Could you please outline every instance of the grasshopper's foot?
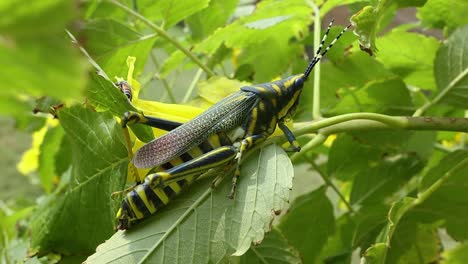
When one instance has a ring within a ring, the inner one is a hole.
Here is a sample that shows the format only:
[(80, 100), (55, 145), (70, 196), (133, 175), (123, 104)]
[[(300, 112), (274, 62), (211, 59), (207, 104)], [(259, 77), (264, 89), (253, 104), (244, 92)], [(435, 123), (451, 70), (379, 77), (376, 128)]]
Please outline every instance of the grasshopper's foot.
[(297, 146), (292, 146), (286, 149), (285, 150), (285, 151), (290, 152), (300, 152), (301, 148), (298, 144)]
[(122, 127), (126, 128), (125, 127), (129, 124), (131, 124), (138, 123), (142, 118), (142, 114), (141, 114), (137, 112), (128, 111), (126, 112), (125, 112), (121, 120)]

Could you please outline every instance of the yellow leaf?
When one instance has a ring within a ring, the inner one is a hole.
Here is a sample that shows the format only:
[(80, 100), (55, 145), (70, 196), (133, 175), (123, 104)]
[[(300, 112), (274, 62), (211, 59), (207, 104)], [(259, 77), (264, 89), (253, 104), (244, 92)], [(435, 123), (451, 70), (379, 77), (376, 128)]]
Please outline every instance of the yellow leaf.
[(37, 171), (38, 167), (38, 162), (40, 151), (40, 147), (42, 144), (45, 135), (49, 128), (50, 127), (54, 127), (58, 124), (58, 120), (54, 119), (48, 119), (45, 125), (41, 129), (37, 131), (32, 134), (32, 144), (31, 148), (24, 152), (20, 161), (17, 165), (17, 170), (24, 175), (30, 174), (31, 173)]

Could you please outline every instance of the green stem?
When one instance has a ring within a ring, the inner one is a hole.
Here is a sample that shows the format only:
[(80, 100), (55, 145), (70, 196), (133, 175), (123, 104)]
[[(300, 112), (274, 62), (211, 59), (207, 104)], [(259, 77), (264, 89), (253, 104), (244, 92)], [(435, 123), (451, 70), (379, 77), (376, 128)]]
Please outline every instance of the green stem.
[[(295, 124), (300, 127), (293, 130), (294, 135), (298, 137), (305, 134), (318, 133), (302, 150), (301, 153), (324, 142), (328, 135), (337, 133), (355, 131), (380, 130), (396, 129), (415, 130), (449, 131), (464, 132), (468, 131), (468, 118), (434, 117), (413, 117), (393, 116), (371, 113), (355, 113), (351, 114), (346, 114), (317, 121), (313, 121)], [(269, 138), (264, 142), (254, 147), (253, 149), (274, 143), (281, 144), (286, 141), (285, 136), (276, 136)], [(299, 158), (301, 154), (297, 153), (292, 156), (293, 160)]]
[(298, 136), (303, 134), (312, 133), (317, 131), (322, 128), (328, 127), (330, 126), (348, 121), (362, 119), (376, 121), (386, 125), (393, 128), (405, 128), (408, 122), (406, 117), (390, 116), (381, 114), (371, 113), (353, 113), (351, 114), (345, 114), (313, 122), (312, 122), (305, 126), (296, 130), (294, 135)]
[[(321, 119), (320, 106), (320, 61), (315, 65), (314, 70), (313, 96), (312, 115), (313, 120), (317, 120)], [(318, 50), (320, 44), (321, 26), (320, 15), (320, 11), (313, 1), (308, 1), (310, 5), (314, 10), (314, 51)]]
[(441, 100), (452, 90), (455, 85), (465, 77), (468, 75), (468, 68), (467, 68), (462, 72), (445, 87), (433, 100), (428, 102), (418, 109), (417, 109), (413, 115), (415, 117), (421, 116), (426, 110), (436, 104)]
[(345, 205), (347, 208), (349, 212), (354, 213), (354, 211), (351, 205), (346, 199), (343, 194), (342, 194), (338, 188), (324, 173), (314, 161), (309, 159), (308, 157), (304, 157), (308, 163), (310, 163), (314, 169), (321, 177), (327, 185), (328, 186), (334, 190), (334, 191), (339, 197)]
[(316, 135), (307, 143), (307, 144), (302, 147), (300, 152), (298, 152), (294, 153), (291, 157), (292, 162), (296, 161), (310, 150), (313, 148), (322, 144), (325, 142), (328, 136), (321, 133), (320, 133)]
[[(168, 95), (171, 102), (172, 103), (176, 103), (176, 100), (174, 95), (166, 79), (158, 76), (158, 78), (162, 83)], [(150, 55), (151, 59), (155, 66), (157, 71), (159, 71), (160, 66), (153, 52), (150, 52)]]
[(206, 72), (209, 77), (216, 75), (193, 54), (189, 50), (184, 47), (176, 40), (169, 35), (160, 27), (156, 25), (149, 20), (144, 17), (130, 8), (121, 3), (116, 0), (107, 0), (107, 1), (123, 10), (128, 14), (133, 16), (141, 21), (154, 31), (160, 36), (168, 41), (178, 49), (180, 50), (195, 63)]
[(189, 99), (191, 95), (192, 94), (194, 89), (200, 78), (202, 73), (202, 71), (200, 68), (195, 75), (195, 76), (192, 81), (182, 101), (182, 103), (186, 103)]
[(418, 198), (413, 202), (413, 206), (415, 206), (421, 204), (441, 186), (447, 179), (451, 177), (458, 172), (468, 166), (468, 158), (466, 158), (460, 162), (447, 172), (433, 184), (427, 189), (418, 195)]

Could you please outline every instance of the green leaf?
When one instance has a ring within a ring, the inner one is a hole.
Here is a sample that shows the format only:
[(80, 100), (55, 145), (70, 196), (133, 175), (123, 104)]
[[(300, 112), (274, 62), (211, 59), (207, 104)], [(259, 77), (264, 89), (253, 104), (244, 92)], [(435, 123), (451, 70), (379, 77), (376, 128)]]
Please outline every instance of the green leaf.
[(43, 1), (28, 2), (6, 1), (2, 1), (0, 4), (0, 14), (2, 14), (0, 20), (0, 31), (2, 34), (11, 35), (17, 37), (34, 37), (43, 39), (47, 36), (54, 35), (58, 33), (63, 33), (63, 31), (70, 22), (76, 15), (77, 11), (77, 7), (73, 1), (65, 0), (45, 0)]
[(96, 19), (88, 22), (80, 33), (80, 38), (86, 39), (84, 46), (91, 56), (104, 70), (110, 78), (119, 77), (127, 78), (128, 67), (126, 63), (128, 56), (136, 57), (135, 68), (135, 77), (141, 74), (156, 38), (156, 34), (148, 35), (143, 35), (134, 31), (122, 23), (109, 19)]
[[(90, 81), (86, 93), (87, 97), (92, 105), (97, 108), (98, 111), (110, 111), (114, 116), (121, 117), (128, 111), (138, 111), (129, 101), (125, 95), (110, 82), (110, 81), (99, 75), (94, 73), (90, 73)], [(144, 142), (148, 142), (154, 138), (154, 136), (150, 128), (147, 126), (137, 124), (135, 125), (131, 125), (132, 130), (138, 137), (138, 138)]]
[(313, 263), (317, 262), (328, 236), (334, 231), (335, 226), (335, 222), (333, 214), (333, 207), (325, 194), (326, 188), (322, 187), (310, 193), (299, 197), (298, 197), (291, 206), (288, 213), (282, 219), (278, 227), (287, 239), (300, 253), (304, 263)]
[(348, 212), (336, 218), (335, 228), (335, 232), (329, 236), (327, 241), (324, 246), (321, 257), (321, 262), (326, 263), (350, 263), (353, 249), (352, 246), (353, 241), (353, 237), (355, 233), (356, 228), (356, 224), (354, 220)]
[(395, 17), (392, 14), (396, 8), (400, 7), (417, 6), (424, 4), (425, 0), (415, 0), (411, 1), (401, 0), (381, 0), (377, 1), (371, 1), (375, 4), (366, 6), (352, 16), (351, 21), (354, 27), (354, 33), (358, 35), (360, 44), (361, 50), (365, 51), (372, 55), (377, 51), (376, 41), (376, 36), (381, 30), (385, 28), (385, 23), (388, 17)]
[(447, 264), (460, 264), (467, 263), (468, 261), (468, 245), (467, 243), (463, 243), (452, 249), (444, 252), (443, 255), (442, 262), (440, 263)]
[(330, 176), (346, 181), (350, 186), (350, 203), (354, 205), (369, 206), (375, 204), (389, 204), (397, 199), (394, 195), (400, 192), (404, 193), (406, 184), (423, 168), (424, 161), (430, 156), (435, 137), (433, 133), (428, 134), (419, 132), (399, 131), (374, 131), (372, 132), (363, 132), (340, 136), (335, 140), (329, 153), (328, 171)]
[[(308, 32), (307, 25), (311, 23), (310, 6), (299, 0), (290, 0), (288, 1), (263, 1), (257, 5), (254, 13), (248, 17), (244, 17), (225, 27), (218, 30), (194, 48), (194, 51), (208, 54), (212, 54), (223, 44), (229, 48), (241, 50), (238, 60), (238, 68), (243, 65), (251, 65), (253, 68), (253, 74), (255, 82), (269, 81), (287, 69), (292, 59), (301, 53), (301, 46), (297, 42), (290, 40), (300, 38)], [(252, 26), (261, 29), (253, 29)]]
[(42, 253), (50, 251), (76, 255), (87, 254), (93, 252), (96, 246), (107, 238), (114, 232), (115, 214), (118, 205), (116, 201), (111, 198), (111, 193), (122, 189), (126, 180), (127, 166), (127, 154), (120, 126), (116, 122), (110, 114), (98, 113), (78, 106), (59, 111), (59, 118), (66, 135), (72, 144), (73, 162), (70, 184), (52, 195), (48, 196), (39, 204), (30, 224), (33, 248)]
[(438, 256), (440, 242), (438, 237), (437, 230), (438, 224), (421, 224), (416, 217), (412, 217), (407, 214), (415, 205), (415, 199), (407, 197), (402, 200), (393, 204), (388, 215), (388, 221), (385, 227), (380, 234), (374, 245), (367, 249), (364, 255), (364, 260), (368, 263), (405, 263), (412, 262), (419, 258), (419, 263), (429, 263), (437, 260)]
[(442, 97), (441, 103), (442, 102), (465, 109), (468, 104), (468, 93), (466, 88), (468, 85), (468, 45), (465, 44), (468, 42), (468, 25), (458, 29), (451, 35), (446, 43), (440, 47), (436, 57), (434, 70), (437, 84), (439, 91), (439, 97)]
[(423, 25), (429, 27), (434, 28), (447, 29), (449, 33), (454, 30), (456, 27), (468, 24), (468, 16), (465, 15), (468, 11), (467, 2), (466, 0), (454, 0), (450, 1), (440, 0), (428, 0), (426, 4), (422, 7), (418, 9), (417, 17), (420, 19)]
[(210, 1), (208, 0), (187, 0), (183, 1), (171, 0), (160, 0), (154, 1), (146, 0), (139, 3), (142, 13), (145, 17), (151, 20), (160, 20), (163, 24), (166, 29), (171, 27), (183, 19), (188, 17), (193, 14), (207, 7)]
[(136, 111), (136, 108), (131, 104), (126, 96), (111, 82), (100, 75), (94, 73), (90, 73), (89, 76), (90, 80), (86, 91), (86, 95), (91, 104), (99, 111), (110, 111), (114, 115), (120, 117), (127, 111)]
[[(362, 173), (367, 174), (366, 171), (376, 168), (381, 165), (385, 166), (401, 159), (410, 158), (414, 158), (414, 161), (423, 160), (427, 160), (431, 153), (432, 145), (435, 141), (435, 137), (434, 133), (422, 132), (396, 131), (375, 131), (371, 132), (363, 132), (340, 136), (334, 141), (329, 153), (328, 174), (341, 180), (350, 181), (357, 175)], [(413, 157), (413, 153), (419, 154), (419, 156)], [(388, 162), (390, 162), (386, 165), (382, 165)]]
[(269, 230), (273, 216), (272, 212), (277, 212), (283, 209), (288, 202), (293, 174), (292, 164), (283, 149), (274, 145), (269, 145), (243, 163), (242, 168), (242, 174), (240, 178), (235, 200), (225, 199), (231, 187), (229, 177), (222, 182), (215, 190), (211, 189), (211, 179), (199, 181), (167, 207), (154, 216), (139, 224), (132, 229), (118, 232), (105, 243), (99, 246), (96, 253), (87, 259), (87, 263), (96, 263), (120, 261), (137, 262), (145, 260), (149, 262), (192, 263), (199, 263), (227, 261), (232, 254), (239, 256), (245, 253), (253, 243), (258, 244), (263, 240), (265, 232)]
[(465, 187), (468, 182), (466, 175), (468, 175), (468, 151), (457, 151), (448, 155), (435, 167), (430, 170), (423, 178), (421, 184), (420, 193), (423, 197), (423, 203), (414, 209), (424, 213), (425, 218), (434, 221), (441, 219), (445, 221), (444, 225), (451, 236), (455, 239), (460, 241), (468, 239), (468, 230), (465, 228), (468, 223), (468, 213), (465, 209), (468, 205), (468, 200)]
[(302, 263), (301, 259), (297, 250), (290, 245), (282, 233), (277, 229), (273, 228), (265, 237), (261, 244), (252, 246), (240, 259), (240, 263), (281, 263), (287, 264), (292, 263)]
[(394, 73), (401, 77), (407, 84), (424, 89), (435, 90), (436, 86), (433, 72), (434, 68), (434, 61), (437, 49), (439, 45), (437, 40), (432, 37), (428, 37), (420, 34), (405, 32), (400, 29), (395, 29), (376, 40), (380, 48), (377, 58), (388, 68)]
[(341, 92), (342, 96), (341, 100), (334, 108), (330, 110), (330, 114), (335, 115), (356, 112), (371, 112), (400, 115), (410, 114), (413, 107), (409, 92), (404, 83), (400, 79), (392, 78), (394, 79), (372, 81), (361, 87), (356, 88), (352, 87)]
[(363, 0), (328, 0), (322, 2), (322, 6), (320, 9), (322, 18), (325, 14), (326, 14), (331, 10), (338, 6), (347, 5), (355, 3), (363, 2)]
[(86, 83), (86, 69), (85, 62), (78, 52), (65, 37), (65, 33), (58, 36), (51, 36), (38, 39), (31, 38), (23, 39), (18, 39), (16, 43), (0, 42), (0, 61), (5, 65), (9, 65), (0, 74), (2, 85), (9, 88), (0, 90), (0, 97), (16, 96), (19, 94), (26, 94), (37, 97), (46, 96), (50, 96), (62, 100), (74, 98), (79, 98), (82, 91)]
[[(359, 89), (372, 82), (383, 82), (391, 78), (395, 78), (395, 75), (386, 69), (381, 63), (361, 52), (351, 54), (335, 64), (327, 62), (321, 64), (321, 70), (320, 81), (321, 87), (320, 96), (320, 100), (322, 108), (321, 110), (324, 115), (331, 115), (331, 109), (341, 101), (343, 97), (352, 95), (351, 91)], [(310, 103), (313, 99), (312, 86), (313, 81), (311, 80), (304, 86), (300, 102), (300, 109), (310, 108)]]
[(211, 0), (208, 7), (192, 15), (186, 19), (187, 24), (190, 29), (192, 33), (192, 38), (197, 41), (203, 39), (213, 32), (213, 31), (219, 27), (224, 26), (227, 21), (234, 11), (239, 1), (240, 0)]
[(40, 147), (40, 151), (38, 165), (38, 171), (41, 184), (46, 193), (50, 193), (54, 186), (54, 177), (57, 178), (58, 176), (55, 166), (56, 156), (59, 151), (64, 133), (63, 129), (60, 125), (55, 127), (49, 127), (44, 138), (43, 142)]
[(382, 12), (384, 4), (389, 2), (389, 0), (378, 1), (379, 4), (375, 7), (371, 6), (366, 6), (361, 10), (355, 14), (351, 17), (351, 21), (354, 27), (354, 33), (358, 35), (361, 49), (367, 52), (371, 55), (377, 50), (375, 43), (376, 35), (378, 31), (378, 26), (382, 17)]

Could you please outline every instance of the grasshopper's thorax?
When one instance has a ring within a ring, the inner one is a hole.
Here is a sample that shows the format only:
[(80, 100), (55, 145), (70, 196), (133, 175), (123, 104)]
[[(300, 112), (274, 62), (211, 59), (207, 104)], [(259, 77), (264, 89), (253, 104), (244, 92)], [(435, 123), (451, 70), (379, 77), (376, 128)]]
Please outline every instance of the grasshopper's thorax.
[(305, 79), (303, 74), (299, 74), (278, 81), (251, 86), (242, 87), (241, 90), (257, 94), (261, 99), (251, 112), (250, 116), (247, 121), (244, 127), (248, 135), (261, 134), (269, 135), (273, 133), (278, 122), (291, 115), (298, 103), (299, 99)]

